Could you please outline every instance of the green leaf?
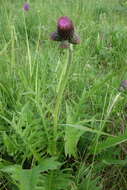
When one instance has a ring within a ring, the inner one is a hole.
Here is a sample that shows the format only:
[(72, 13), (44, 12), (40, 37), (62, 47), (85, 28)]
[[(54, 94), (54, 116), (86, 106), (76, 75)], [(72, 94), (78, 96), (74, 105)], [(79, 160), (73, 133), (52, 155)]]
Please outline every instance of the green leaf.
[(65, 154), (69, 156), (73, 156), (76, 157), (77, 153), (77, 144), (81, 136), (84, 132), (82, 131), (77, 130), (77, 129), (72, 128), (68, 128), (66, 129), (65, 140)]
[(80, 138), (83, 134), (85, 132), (95, 133), (99, 135), (111, 136), (113, 136), (109, 134), (101, 131), (99, 130), (89, 128), (81, 125), (75, 124), (70, 124), (74, 122), (73, 121), (72, 115), (73, 116), (72, 110), (66, 103), (66, 111), (67, 123), (69, 123), (69, 124), (65, 124), (66, 127), (65, 132), (65, 154), (69, 156), (73, 156), (76, 157), (77, 153), (77, 145)]
[(56, 162), (56, 158), (52, 157), (50, 158), (49, 158), (42, 160), (38, 166), (37, 166), (40, 171), (43, 172), (45, 171), (57, 169), (60, 165), (61, 167), (61, 162), (60, 164), (57, 160)]
[(61, 171), (51, 171), (50, 173), (43, 176), (42, 175), (41, 181), (42, 185), (40, 186), (42, 186), (44, 190), (67, 190), (67, 189), (71, 183), (72, 182), (71, 178), (72, 176), (70, 174), (64, 173)]
[[(64, 137), (65, 143), (65, 152), (66, 156), (69, 155), (67, 156), (72, 156), (76, 157), (77, 151), (77, 144), (81, 136), (81, 135), (85, 132), (71, 127), (69, 127), (67, 126), (65, 130), (65, 139)], [(72, 112), (69, 106), (67, 105), (66, 105), (67, 121), (67, 122), (71, 123), (72, 121), (73, 123)]]
[(88, 132), (95, 133), (100, 135), (111, 136), (113, 137), (114, 136), (107, 133), (103, 132), (99, 130), (93, 129), (83, 126), (76, 124), (65, 124), (65, 126), (71, 127), (77, 129), (81, 131)]
[(89, 179), (85, 178), (79, 187), (79, 190), (101, 190), (101, 187), (99, 186), (97, 186), (97, 180), (96, 179), (94, 180)]
[(18, 186), (20, 190), (35, 190), (37, 186), (39, 177), (41, 172), (47, 172), (48, 170), (52, 170), (57, 169), (60, 165), (61, 164), (54, 159), (56, 158), (49, 158), (42, 160), (39, 165), (34, 167), (35, 168), (29, 169), (22, 169), (21, 166), (16, 165), (12, 166), (4, 167), (6, 168), (1, 169), (2, 171), (12, 174), (12, 178), (16, 181), (18, 181)]
[(94, 153), (95, 148), (96, 148), (96, 152), (95, 153), (97, 154), (101, 152), (102, 151), (106, 150), (108, 148), (113, 147), (127, 141), (127, 134), (123, 134), (125, 135), (114, 137), (108, 137), (105, 141), (101, 142), (99, 142), (97, 146), (95, 145), (96, 146), (92, 146), (91, 151), (90, 149), (91, 153)]
[(103, 163), (107, 165), (118, 165), (122, 166), (122, 167), (127, 165), (127, 159), (125, 160), (109, 159), (104, 159), (106, 160), (102, 160)]
[(5, 133), (3, 135), (3, 141), (8, 153), (11, 153), (9, 154), (13, 156), (15, 154), (17, 147), (16, 147), (14, 142), (12, 138)]

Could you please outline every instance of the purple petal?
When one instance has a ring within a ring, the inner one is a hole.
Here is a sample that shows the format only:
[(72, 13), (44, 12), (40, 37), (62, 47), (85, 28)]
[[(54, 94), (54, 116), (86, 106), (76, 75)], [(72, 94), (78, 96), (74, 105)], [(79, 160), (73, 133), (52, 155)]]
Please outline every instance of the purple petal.
[(29, 11), (30, 7), (31, 6), (27, 3), (25, 3), (23, 7), (25, 11)]
[(68, 40), (72, 38), (74, 31), (74, 26), (72, 20), (69, 20), (71, 19), (66, 16), (62, 16), (64, 17), (60, 17), (58, 21), (57, 27), (57, 31), (59, 35), (62, 40)]

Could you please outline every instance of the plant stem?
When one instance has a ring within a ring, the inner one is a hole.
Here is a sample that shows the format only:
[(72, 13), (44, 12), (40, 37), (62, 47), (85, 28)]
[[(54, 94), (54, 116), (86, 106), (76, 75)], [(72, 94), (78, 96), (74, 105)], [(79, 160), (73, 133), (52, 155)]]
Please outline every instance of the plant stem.
[(53, 154), (56, 155), (57, 153), (57, 139), (58, 133), (57, 135), (58, 129), (58, 122), (59, 118), (60, 110), (61, 105), (64, 91), (66, 86), (69, 74), (70, 69), (72, 62), (73, 50), (71, 45), (70, 44), (68, 51), (67, 57), (67, 61), (66, 61), (63, 69), (62, 72), (58, 86), (57, 95), (55, 107), (54, 112), (54, 129), (53, 134), (54, 132), (53, 137)]

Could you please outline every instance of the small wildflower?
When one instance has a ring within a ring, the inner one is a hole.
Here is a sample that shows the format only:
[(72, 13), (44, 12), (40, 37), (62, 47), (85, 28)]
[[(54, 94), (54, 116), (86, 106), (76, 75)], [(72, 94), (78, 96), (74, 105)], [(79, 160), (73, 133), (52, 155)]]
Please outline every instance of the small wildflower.
[(60, 17), (58, 20), (57, 25), (57, 31), (52, 33), (51, 35), (51, 39), (55, 41), (61, 41), (61, 43), (60, 47), (64, 48), (68, 48), (69, 47), (69, 43), (75, 44), (79, 44), (80, 42), (80, 38), (75, 32), (74, 25), (71, 19), (66, 16), (62, 16), (64, 17)]
[(25, 11), (29, 11), (30, 7), (31, 6), (27, 3), (25, 3), (23, 7)]
[(127, 90), (127, 80), (123, 80), (121, 83), (119, 90), (122, 91)]

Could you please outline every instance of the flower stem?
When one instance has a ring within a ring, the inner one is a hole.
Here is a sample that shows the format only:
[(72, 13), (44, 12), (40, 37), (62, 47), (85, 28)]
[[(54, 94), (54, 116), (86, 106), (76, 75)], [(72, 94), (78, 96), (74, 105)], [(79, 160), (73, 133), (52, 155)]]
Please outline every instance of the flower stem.
[(58, 86), (57, 95), (55, 107), (54, 112), (54, 124), (53, 139), (53, 154), (56, 155), (57, 153), (57, 142), (58, 132), (57, 134), (58, 130), (58, 122), (60, 113), (60, 109), (62, 101), (63, 95), (67, 82), (70, 70), (71, 64), (72, 64), (72, 60), (73, 52), (72, 45), (70, 45), (68, 50), (67, 61), (66, 61), (61, 75)]

